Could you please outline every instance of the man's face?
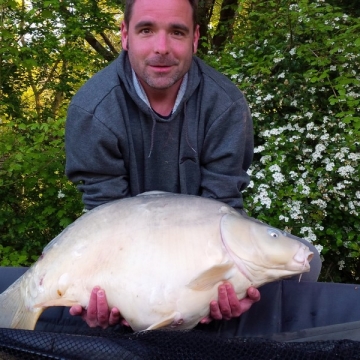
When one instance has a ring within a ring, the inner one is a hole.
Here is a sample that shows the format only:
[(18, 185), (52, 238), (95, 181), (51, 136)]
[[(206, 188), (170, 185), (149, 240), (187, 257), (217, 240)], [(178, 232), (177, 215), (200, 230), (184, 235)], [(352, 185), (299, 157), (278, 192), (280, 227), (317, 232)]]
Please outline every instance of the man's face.
[(161, 90), (179, 86), (183, 77), (189, 69), (191, 64), (193, 54), (197, 49), (199, 34), (198, 26), (194, 29), (192, 14), (192, 8), (188, 0), (136, 0), (132, 10), (132, 14), (128, 26), (122, 23), (122, 41), (123, 49), (128, 51), (129, 59), (132, 67), (146, 91)]

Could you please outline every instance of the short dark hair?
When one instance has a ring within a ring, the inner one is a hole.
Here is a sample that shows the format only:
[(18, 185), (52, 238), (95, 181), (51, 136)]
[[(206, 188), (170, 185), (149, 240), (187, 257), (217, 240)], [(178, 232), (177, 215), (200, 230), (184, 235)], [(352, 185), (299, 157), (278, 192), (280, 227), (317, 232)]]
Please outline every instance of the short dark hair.
[[(127, 27), (129, 25), (130, 19), (132, 15), (132, 12), (133, 6), (136, 0), (125, 0), (125, 4), (124, 21)], [(198, 13), (198, 0), (188, 0), (192, 8), (193, 13), (193, 17), (194, 29), (198, 23), (197, 15)], [(152, 0), (148, 0), (150, 1)]]

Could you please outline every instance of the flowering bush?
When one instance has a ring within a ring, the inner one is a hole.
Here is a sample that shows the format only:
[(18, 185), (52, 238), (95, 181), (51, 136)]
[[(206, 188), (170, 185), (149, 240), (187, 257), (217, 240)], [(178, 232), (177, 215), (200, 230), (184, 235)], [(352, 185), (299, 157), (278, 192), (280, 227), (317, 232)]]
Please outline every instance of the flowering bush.
[[(322, 281), (357, 282), (360, 277), (360, 116), (360, 39), (358, 35), (359, 21), (339, 12), (321, 0), (312, 2), (302, 1), (289, 5), (289, 1), (266, 2), (267, 12), (257, 1), (248, 9), (243, 9), (238, 38), (229, 47), (227, 55), (210, 55), (208, 60), (236, 82), (246, 96), (251, 107), (255, 128), (256, 138), (255, 159), (250, 171), (252, 179), (250, 186), (244, 193), (246, 208), (252, 216), (313, 242), (321, 253), (323, 260)], [(246, 20), (256, 18), (256, 28), (246, 26)]]

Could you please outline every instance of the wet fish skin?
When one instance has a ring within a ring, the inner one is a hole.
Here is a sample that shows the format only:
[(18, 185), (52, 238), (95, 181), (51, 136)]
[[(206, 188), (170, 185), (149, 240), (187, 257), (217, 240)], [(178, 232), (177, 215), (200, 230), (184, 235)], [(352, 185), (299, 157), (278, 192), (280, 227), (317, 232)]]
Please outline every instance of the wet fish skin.
[(210, 301), (216, 299), (218, 285), (225, 281), (231, 281), (239, 298), (244, 297), (249, 286), (258, 287), (271, 281), (309, 271), (312, 254), (306, 246), (290, 238), (280, 231), (241, 215), (228, 205), (215, 200), (194, 196), (155, 192), (150, 192), (136, 197), (119, 200), (100, 206), (85, 214), (68, 227), (46, 246), (41, 257), (24, 275), (0, 295), (0, 327), (34, 329), (38, 318), (45, 308), (53, 306), (72, 306), (77, 304), (87, 307), (93, 286), (99, 286), (105, 290), (110, 307), (117, 307), (130, 325), (136, 331), (161, 328), (185, 329), (193, 327), (208, 314)]

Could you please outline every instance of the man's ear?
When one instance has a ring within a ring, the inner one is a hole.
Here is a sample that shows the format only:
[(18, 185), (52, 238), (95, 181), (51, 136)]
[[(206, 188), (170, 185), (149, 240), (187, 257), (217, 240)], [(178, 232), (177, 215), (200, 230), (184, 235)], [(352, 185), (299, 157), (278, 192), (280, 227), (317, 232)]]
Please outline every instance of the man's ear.
[(120, 31), (121, 29), (121, 38), (122, 46), (123, 50), (128, 50), (128, 32), (127, 27), (124, 21), (121, 24)]
[(199, 25), (196, 25), (195, 31), (194, 31), (193, 48), (193, 53), (196, 54), (198, 47), (198, 43), (200, 36)]

